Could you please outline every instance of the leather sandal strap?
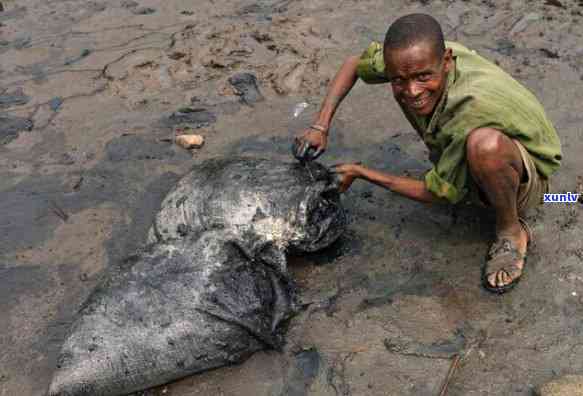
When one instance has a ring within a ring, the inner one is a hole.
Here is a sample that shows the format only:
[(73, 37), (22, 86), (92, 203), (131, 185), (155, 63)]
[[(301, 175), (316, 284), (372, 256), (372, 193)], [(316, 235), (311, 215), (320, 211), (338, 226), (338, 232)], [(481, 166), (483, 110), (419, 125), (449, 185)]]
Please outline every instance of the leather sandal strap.
[(502, 270), (509, 274), (522, 270), (516, 266), (517, 262), (525, 259), (525, 255), (520, 253), (515, 246), (510, 240), (504, 238), (496, 241), (491, 247), (488, 260), (486, 264), (486, 273), (488, 274), (495, 273)]
[(531, 228), (527, 222), (524, 218), (518, 217), (518, 220), (521, 225), (526, 232), (527, 234), (528, 240), (528, 244), (530, 245), (534, 244), (534, 238), (533, 233)]

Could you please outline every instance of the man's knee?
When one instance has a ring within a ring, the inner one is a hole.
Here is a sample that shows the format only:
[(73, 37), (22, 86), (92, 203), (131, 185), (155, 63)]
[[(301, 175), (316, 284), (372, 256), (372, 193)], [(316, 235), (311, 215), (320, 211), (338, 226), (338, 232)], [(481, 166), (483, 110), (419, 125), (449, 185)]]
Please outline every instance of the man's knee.
[(466, 150), (467, 158), (470, 163), (478, 161), (481, 162), (491, 159), (500, 159), (504, 151), (504, 147), (508, 142), (512, 143), (510, 139), (506, 137), (503, 133), (495, 129), (489, 128), (479, 128), (469, 133), (466, 142)]
[(490, 128), (479, 128), (470, 133), (466, 141), (466, 156), (470, 171), (475, 176), (489, 174), (494, 174), (510, 165), (518, 174), (521, 180), (524, 174), (524, 167), (520, 151), (512, 139), (507, 136), (500, 131)]

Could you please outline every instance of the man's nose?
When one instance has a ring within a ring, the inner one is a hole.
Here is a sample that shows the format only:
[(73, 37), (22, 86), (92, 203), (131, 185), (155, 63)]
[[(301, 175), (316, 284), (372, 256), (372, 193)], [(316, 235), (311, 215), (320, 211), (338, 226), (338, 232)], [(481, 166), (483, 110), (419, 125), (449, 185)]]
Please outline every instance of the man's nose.
[(416, 81), (413, 80), (409, 81), (406, 88), (406, 95), (412, 98), (418, 97), (422, 92), (422, 88), (418, 85)]

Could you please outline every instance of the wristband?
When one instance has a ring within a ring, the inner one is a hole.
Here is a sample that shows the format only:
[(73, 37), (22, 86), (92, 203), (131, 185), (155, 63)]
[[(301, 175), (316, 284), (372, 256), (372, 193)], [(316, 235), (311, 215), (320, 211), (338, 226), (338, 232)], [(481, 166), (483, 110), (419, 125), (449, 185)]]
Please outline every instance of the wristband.
[(327, 134), (328, 129), (320, 125), (315, 124), (310, 126), (310, 129), (313, 129), (321, 132), (325, 134)]

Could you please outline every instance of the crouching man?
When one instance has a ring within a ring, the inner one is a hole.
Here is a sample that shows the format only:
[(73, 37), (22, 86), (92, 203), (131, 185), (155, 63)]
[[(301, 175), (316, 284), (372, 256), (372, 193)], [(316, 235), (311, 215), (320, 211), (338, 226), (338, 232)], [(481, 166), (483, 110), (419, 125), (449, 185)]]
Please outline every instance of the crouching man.
[(366, 180), (416, 201), (457, 203), (467, 196), (478, 204), (490, 207), (496, 213), (496, 239), (491, 246), (483, 274), (483, 284), (490, 291), (502, 293), (513, 287), (521, 277), (531, 236), (528, 226), (518, 214), (542, 202), (543, 193), (548, 192), (549, 176), (559, 168), (562, 155), (558, 136), (539, 102), (532, 93), (497, 66), (460, 44), (444, 40), (441, 28), (436, 19), (424, 14), (412, 14), (400, 18), (391, 25), (382, 44), (373, 41), (361, 56), (349, 57), (337, 73), (313, 125), (295, 139), (300, 151), (315, 150), (317, 156), (325, 151), (330, 123), (338, 106), (359, 78), (368, 84), (389, 83), (395, 98), (406, 117), (429, 149), (433, 167), (422, 181), (378, 171), (357, 164), (342, 164), (334, 168), (341, 178), (341, 189), (347, 190), (356, 179)]

